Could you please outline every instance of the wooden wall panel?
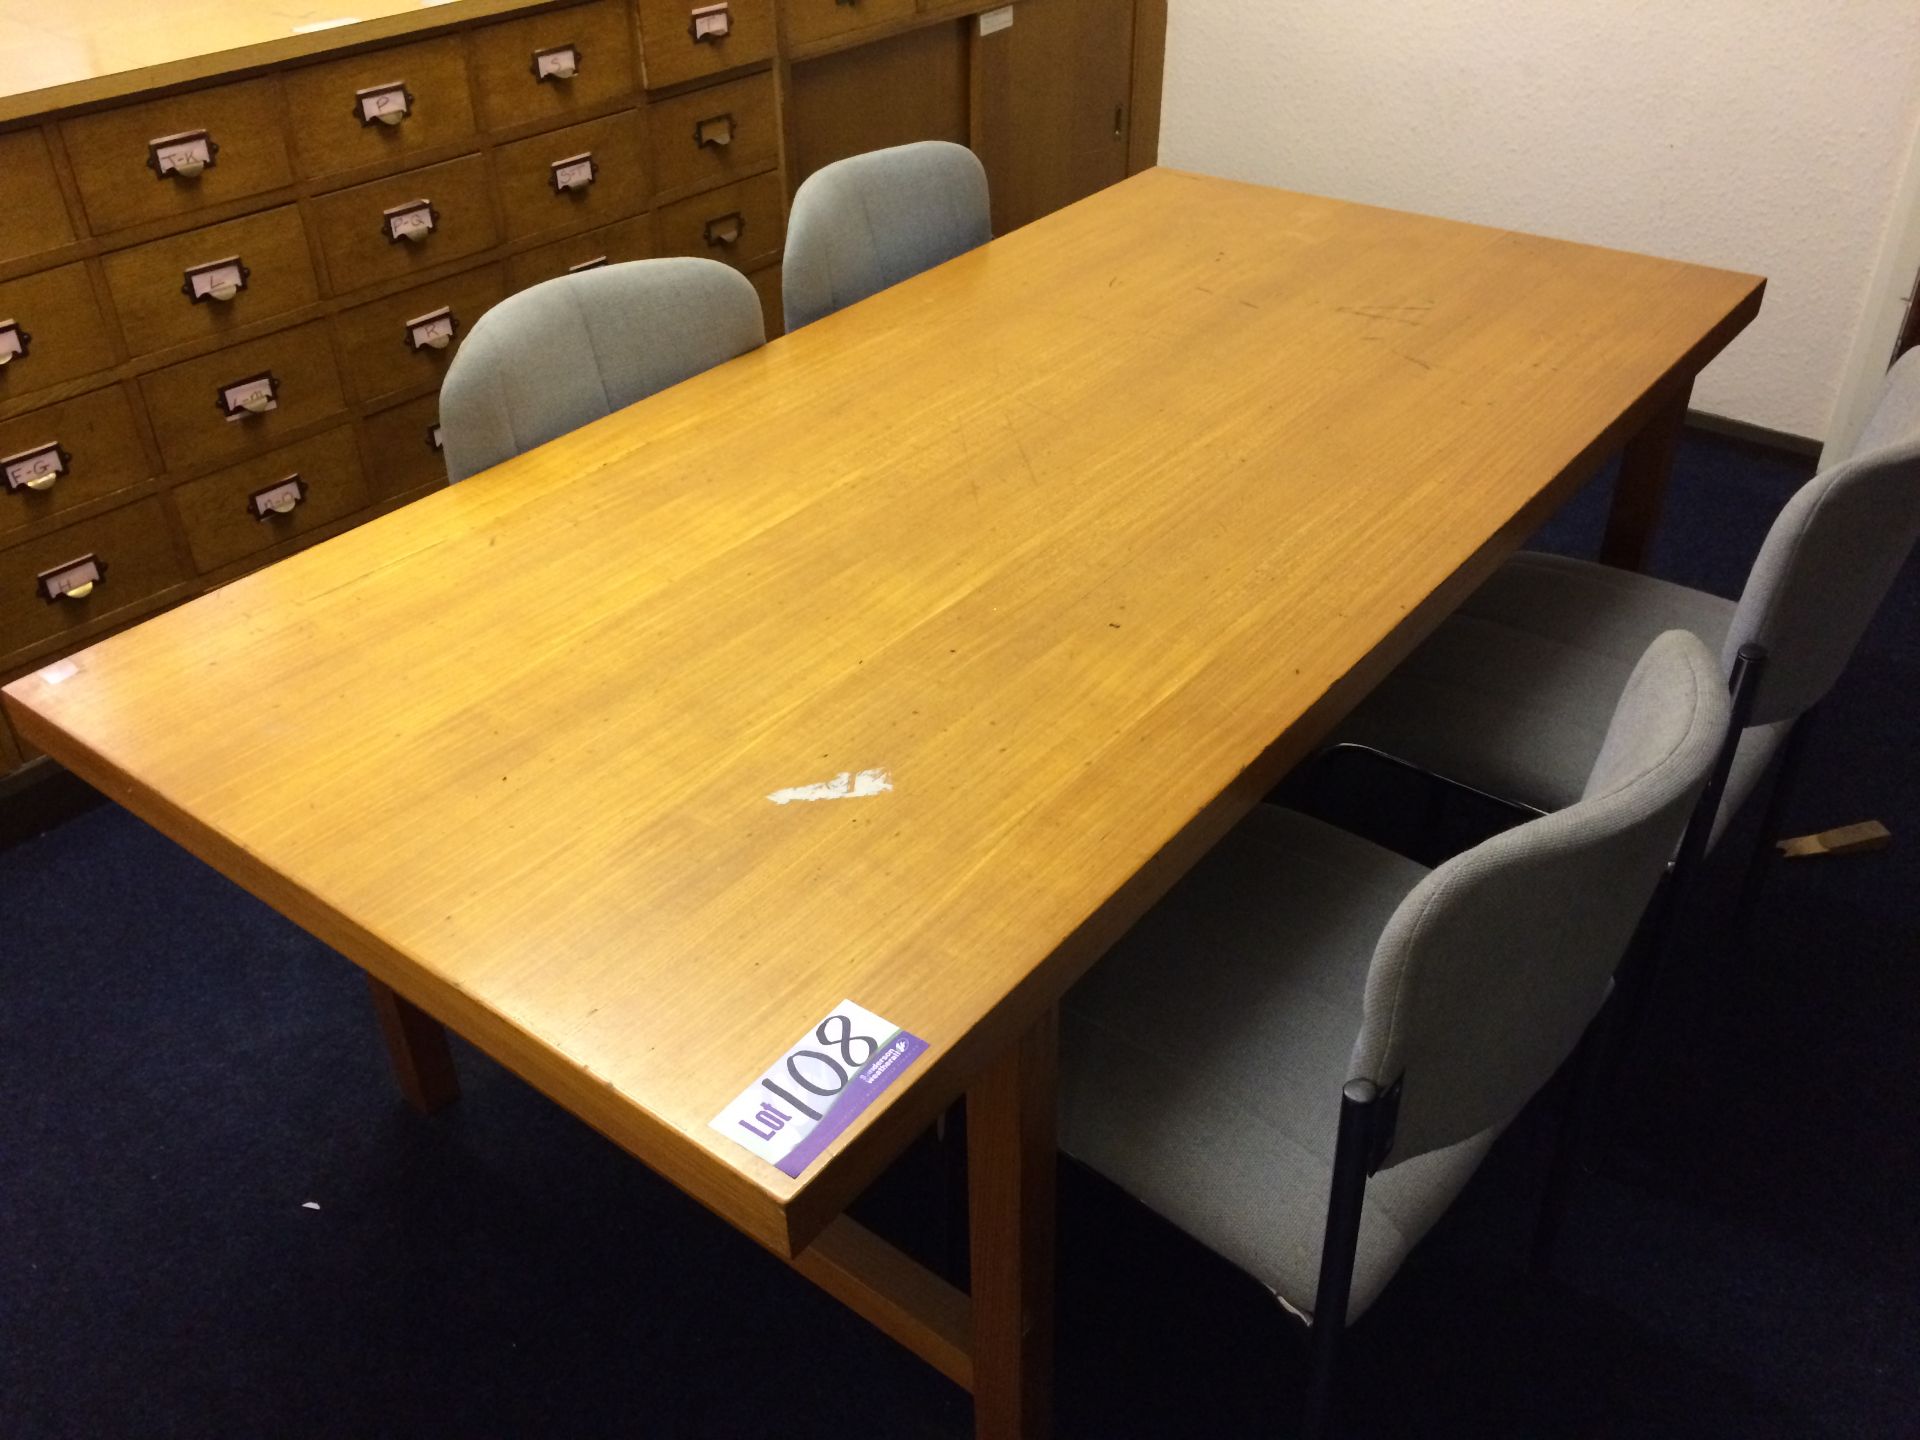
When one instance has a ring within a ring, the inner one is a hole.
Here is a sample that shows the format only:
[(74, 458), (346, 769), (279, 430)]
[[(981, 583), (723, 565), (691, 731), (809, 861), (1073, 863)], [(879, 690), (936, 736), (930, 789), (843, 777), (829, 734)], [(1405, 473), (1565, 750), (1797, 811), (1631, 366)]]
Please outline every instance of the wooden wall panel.
[(972, 20), (937, 24), (793, 66), (789, 103), (793, 149), (789, 170), (795, 184), (826, 164), (854, 154), (918, 140), (939, 139), (964, 144), (969, 140), (968, 34)]

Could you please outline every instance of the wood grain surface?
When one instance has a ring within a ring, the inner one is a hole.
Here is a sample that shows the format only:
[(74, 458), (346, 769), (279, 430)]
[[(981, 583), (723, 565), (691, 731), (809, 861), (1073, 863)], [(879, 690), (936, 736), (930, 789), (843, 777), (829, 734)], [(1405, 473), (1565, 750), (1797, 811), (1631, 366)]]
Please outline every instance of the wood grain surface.
[[(5, 690), (16, 730), (463, 1034), (779, 1254), (801, 1250), (913, 1134), (1044, 1017), (1066, 987), (1453, 605), (1756, 313), (1758, 278), (1155, 169), (580, 431), (107, 640)], [(845, 997), (926, 1038), (930, 1052), (801, 1178), (792, 1180), (708, 1126), (722, 1107)], [(883, 767), (892, 790), (829, 802), (772, 804), (772, 791)]]

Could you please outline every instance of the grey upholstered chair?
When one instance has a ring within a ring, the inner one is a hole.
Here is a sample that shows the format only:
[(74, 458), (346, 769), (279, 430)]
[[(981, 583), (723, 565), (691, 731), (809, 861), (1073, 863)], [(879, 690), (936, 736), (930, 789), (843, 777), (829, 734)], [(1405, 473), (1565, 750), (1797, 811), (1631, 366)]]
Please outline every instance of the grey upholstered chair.
[(1920, 532), (1920, 351), (1894, 366), (1872, 418), (1851, 458), (1818, 474), (1789, 501), (1769, 531), (1738, 603), (1650, 577), (1577, 560), (1523, 551), (1506, 564), (1355, 710), (1333, 738), (1336, 744), (1367, 748), (1535, 811), (1557, 810), (1577, 797), (1627, 672), (1651, 636), (1671, 628), (1688, 629), (1719, 649), (1731, 678), (1740, 678), (1723, 793), (1690, 840), (1702, 852), (1755, 790), (1777, 751), (1786, 748), (1755, 860), (1768, 852), (1812, 711), (1838, 678)]
[(982, 165), (969, 149), (949, 142), (925, 141), (863, 154), (827, 165), (808, 178), (795, 193), (789, 217), (782, 276), (785, 325), (790, 332), (988, 241), (991, 237), (988, 184)]
[[(1338, 1342), (1460, 1190), (1502, 1130), (1577, 1047), (1609, 996), (1612, 977), (1724, 739), (1730, 703), (1714, 657), (1695, 636), (1676, 631), (1658, 637), (1628, 679), (1583, 791), (1568, 808), (1504, 832), (1432, 871), (1348, 833), (1279, 806), (1259, 806), (1069, 993), (1062, 1014), (1061, 1147), (1258, 1280), (1310, 1328), (1314, 1367), (1307, 1433), (1325, 1430)], [(1569, 1166), (1554, 1165), (1563, 1195)]]
[(508, 297), (478, 320), (456, 355), (441, 388), (440, 413), (444, 455), (451, 481), (461, 480), (765, 343), (762, 314), (753, 284), (729, 266), (701, 258), (637, 260), (552, 279)]

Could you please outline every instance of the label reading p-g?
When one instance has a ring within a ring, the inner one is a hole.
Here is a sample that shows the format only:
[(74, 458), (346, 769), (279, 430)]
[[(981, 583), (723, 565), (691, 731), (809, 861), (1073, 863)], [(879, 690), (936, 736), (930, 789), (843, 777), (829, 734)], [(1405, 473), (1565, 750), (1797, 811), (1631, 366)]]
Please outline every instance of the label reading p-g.
[(928, 1048), (926, 1042), (847, 999), (798, 1041), (710, 1123), (717, 1130), (795, 1178)]

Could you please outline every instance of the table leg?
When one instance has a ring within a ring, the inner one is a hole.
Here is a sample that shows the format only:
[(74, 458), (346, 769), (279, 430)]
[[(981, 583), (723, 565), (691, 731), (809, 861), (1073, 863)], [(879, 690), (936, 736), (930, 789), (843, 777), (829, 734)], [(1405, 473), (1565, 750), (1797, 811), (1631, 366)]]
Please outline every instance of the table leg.
[(979, 1440), (1045, 1440), (1051, 1425), (1056, 1147), (1055, 1138), (1057, 1015), (1051, 1010), (976, 1081), (966, 1096), (976, 1434)]
[(1660, 404), (1624, 449), (1600, 553), (1602, 563), (1635, 571), (1644, 569), (1659, 518), (1692, 387), (1684, 383)]
[(444, 1027), (393, 990), (370, 975), (367, 979), (396, 1078), (407, 1100), (423, 1114), (431, 1114), (458, 1098), (459, 1085)]

